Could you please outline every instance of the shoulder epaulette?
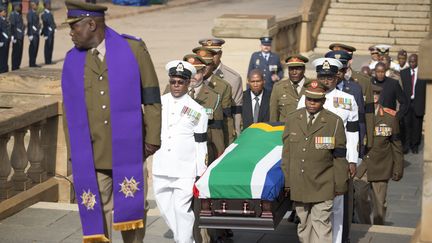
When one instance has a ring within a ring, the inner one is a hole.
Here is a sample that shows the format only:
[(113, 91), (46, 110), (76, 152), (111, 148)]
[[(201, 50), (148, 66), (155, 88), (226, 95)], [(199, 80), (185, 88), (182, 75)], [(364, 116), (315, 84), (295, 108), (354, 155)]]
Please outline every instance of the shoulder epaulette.
[(141, 40), (141, 38), (134, 36), (126, 34), (122, 34), (122, 36), (128, 39), (139, 41)]
[(396, 112), (397, 113), (395, 110), (388, 108), (383, 108), (384, 112), (385, 112), (392, 116), (396, 116)]

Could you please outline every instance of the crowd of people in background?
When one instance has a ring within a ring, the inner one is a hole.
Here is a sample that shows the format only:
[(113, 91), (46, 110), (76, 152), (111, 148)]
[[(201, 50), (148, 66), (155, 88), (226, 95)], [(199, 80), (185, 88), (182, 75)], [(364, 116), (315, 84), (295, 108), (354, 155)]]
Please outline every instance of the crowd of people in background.
[[(51, 9), (51, 0), (31, 0), (26, 18), (26, 26), (24, 23), (22, 12), (22, 0), (13, 0), (6, 2), (0, 3), (0, 73), (4, 73), (10, 70), (16, 70), (20, 68), (23, 54), (24, 40), (26, 35), (29, 42), (28, 54), (30, 67), (42, 67), (36, 63), (39, 47), (40, 37), (42, 36), (44, 40), (44, 60), (46, 65), (53, 64), (52, 60), (54, 45), (54, 39), (56, 28), (56, 24)], [(9, 70), (9, 59), (11, 62), (11, 67)], [(9, 58), (9, 52), (11, 57)]]

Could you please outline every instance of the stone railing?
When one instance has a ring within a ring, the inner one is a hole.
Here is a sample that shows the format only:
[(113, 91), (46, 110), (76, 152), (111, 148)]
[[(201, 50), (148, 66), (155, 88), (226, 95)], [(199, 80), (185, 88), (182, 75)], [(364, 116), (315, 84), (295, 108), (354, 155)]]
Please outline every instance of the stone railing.
[(299, 37), (301, 34), (302, 17), (299, 13), (294, 15), (290, 16), (281, 19), (277, 19), (277, 32), (275, 35), (275, 42), (274, 44), (275, 50), (280, 56), (283, 61), (289, 55), (293, 53), (300, 53), (300, 43), (301, 41)]
[(8, 216), (38, 201), (53, 201), (70, 202), (72, 197), (72, 186), (70, 181), (71, 171), (70, 165), (66, 159), (66, 151), (60, 105), (61, 98), (60, 83), (60, 70), (52, 69), (22, 69), (20, 70), (0, 75), (0, 219)]

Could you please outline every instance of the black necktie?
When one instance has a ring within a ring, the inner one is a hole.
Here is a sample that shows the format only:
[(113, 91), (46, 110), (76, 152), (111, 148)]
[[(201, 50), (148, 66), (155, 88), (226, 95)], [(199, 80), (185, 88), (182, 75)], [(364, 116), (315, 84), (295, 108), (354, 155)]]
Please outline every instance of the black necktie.
[(254, 101), (255, 99), (255, 104), (253, 114), (253, 122), (256, 123), (258, 122), (259, 111), (260, 107), (259, 102), (259, 97), (257, 96), (255, 96)]

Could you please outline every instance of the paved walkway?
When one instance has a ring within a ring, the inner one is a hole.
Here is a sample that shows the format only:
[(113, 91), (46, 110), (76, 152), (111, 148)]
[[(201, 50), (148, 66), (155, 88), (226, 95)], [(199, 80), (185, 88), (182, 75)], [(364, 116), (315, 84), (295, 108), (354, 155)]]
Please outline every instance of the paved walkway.
[[(281, 17), (297, 11), (302, 0), (266, 0), (203, 0), (199, 3), (181, 7), (160, 9), (156, 11), (141, 13), (134, 11), (132, 16), (128, 15), (130, 8), (115, 6), (109, 7), (118, 14), (127, 14), (127, 17), (109, 19), (108, 24), (120, 32), (132, 34), (143, 38), (147, 44), (157, 71), (162, 87), (168, 82), (164, 68), (166, 62), (175, 58), (180, 58), (194, 47), (198, 45), (197, 40), (204, 37), (210, 36), (214, 18), (226, 13), (271, 14)], [(384, 228), (353, 225), (352, 242), (408, 242), (420, 217), (420, 205), (422, 178), (422, 155), (410, 155), (405, 156), (406, 164), (404, 178), (399, 182), (391, 182), (389, 187), (387, 220), (389, 225), (396, 226)], [(44, 203), (39, 203), (0, 222), (0, 243), (53, 242), (80, 242), (81, 238), (80, 224), (76, 205)], [(233, 241), (242, 243), (257, 242), (297, 242), (295, 226), (284, 221), (276, 231), (271, 233), (244, 231), (236, 231)], [(167, 228), (155, 206), (151, 190), (149, 196), (151, 207), (147, 224), (147, 233), (145, 242), (173, 242), (162, 237)], [(67, 28), (60, 28), (56, 34), (54, 58), (58, 64), (48, 66), (61, 68), (63, 58), (67, 50), (72, 47)], [(192, 2), (196, 0), (172, 0), (171, 3), (181, 3)], [(114, 233), (114, 242), (121, 242), (119, 233)], [(364, 62), (368, 57), (357, 57), (358, 64)], [(41, 51), (38, 58), (39, 63), (43, 62)], [(22, 64), (27, 64), (26, 57)], [(246, 72), (246, 68), (238, 72)], [(24, 56), (28, 55), (25, 49)]]

